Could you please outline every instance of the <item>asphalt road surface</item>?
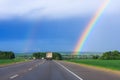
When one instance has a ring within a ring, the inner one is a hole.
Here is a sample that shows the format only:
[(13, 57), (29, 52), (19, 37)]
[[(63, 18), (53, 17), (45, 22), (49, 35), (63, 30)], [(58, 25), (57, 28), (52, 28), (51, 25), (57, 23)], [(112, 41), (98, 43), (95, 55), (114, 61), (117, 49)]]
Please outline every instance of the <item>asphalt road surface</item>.
[(35, 61), (28, 62), (17, 64), (12, 65), (5, 67), (1, 67), (0, 70), (0, 80), (120, 80), (120, 76), (116, 75), (112, 73), (109, 73), (96, 70), (88, 68), (83, 67), (78, 65), (65, 62), (61, 61), (54, 61), (38, 60), (33, 60)]

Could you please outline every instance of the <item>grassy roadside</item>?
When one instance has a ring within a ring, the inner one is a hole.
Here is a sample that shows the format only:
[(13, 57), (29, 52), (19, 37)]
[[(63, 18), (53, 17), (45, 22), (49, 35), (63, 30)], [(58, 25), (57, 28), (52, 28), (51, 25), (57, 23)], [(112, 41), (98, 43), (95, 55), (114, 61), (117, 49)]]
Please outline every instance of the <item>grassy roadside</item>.
[(10, 59), (12, 60), (9, 59), (5, 60), (7, 59), (0, 60), (0, 66), (4, 66), (17, 63), (29, 61), (30, 60), (19, 58), (15, 58), (17, 59)]
[(120, 60), (93, 60), (89, 59), (83, 60), (77, 60), (73, 59), (75, 60), (67, 60), (65, 61), (72, 62), (82, 64), (93, 66), (104, 68), (114, 70), (120, 71)]

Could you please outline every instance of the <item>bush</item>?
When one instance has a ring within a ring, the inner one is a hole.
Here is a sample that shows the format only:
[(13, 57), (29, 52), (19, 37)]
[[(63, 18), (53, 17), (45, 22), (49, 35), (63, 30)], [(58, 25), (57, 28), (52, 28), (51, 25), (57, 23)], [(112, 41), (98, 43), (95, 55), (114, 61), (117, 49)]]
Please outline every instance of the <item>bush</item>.
[(111, 51), (107, 52), (103, 53), (103, 54), (100, 59), (107, 60), (120, 60), (120, 52), (118, 51)]
[(99, 59), (101, 57), (98, 55), (93, 55), (92, 58), (95, 59)]

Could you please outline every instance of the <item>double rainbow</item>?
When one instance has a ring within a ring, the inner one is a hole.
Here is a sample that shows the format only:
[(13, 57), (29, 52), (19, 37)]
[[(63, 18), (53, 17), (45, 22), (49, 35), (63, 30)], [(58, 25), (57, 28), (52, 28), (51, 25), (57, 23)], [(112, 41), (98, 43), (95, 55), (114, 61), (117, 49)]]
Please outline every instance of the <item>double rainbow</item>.
[(74, 55), (78, 55), (79, 53), (79, 51), (80, 53), (82, 49), (85, 42), (89, 35), (91, 31), (95, 26), (96, 23), (104, 11), (108, 4), (109, 4), (110, 0), (105, 0), (104, 2), (99, 8), (96, 12), (95, 14), (88, 24), (85, 28), (85, 29), (82, 34), (82, 37), (81, 35), (78, 41), (72, 54)]

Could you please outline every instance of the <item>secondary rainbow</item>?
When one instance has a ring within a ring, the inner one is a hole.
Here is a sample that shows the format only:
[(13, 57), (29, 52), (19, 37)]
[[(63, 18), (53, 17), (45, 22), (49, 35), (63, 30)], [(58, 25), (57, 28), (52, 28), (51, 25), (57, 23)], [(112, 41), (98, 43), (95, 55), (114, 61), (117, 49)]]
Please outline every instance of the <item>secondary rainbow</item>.
[(96, 12), (95, 14), (86, 27), (83, 32), (78, 41), (72, 54), (74, 55), (78, 55), (79, 53), (79, 51), (80, 53), (82, 49), (85, 42), (89, 35), (91, 31), (94, 27), (99, 18), (102, 14), (110, 1), (111, 0), (105, 0), (103, 3)]
[(34, 46), (33, 44), (37, 41), (35, 41), (36, 33), (38, 30), (38, 26), (40, 26), (38, 23), (40, 22), (38, 21), (34, 23), (30, 26), (30, 29), (27, 35), (27, 40), (26, 38), (25, 46), (23, 50), (23, 52), (30, 52), (30, 51), (33, 45)]

